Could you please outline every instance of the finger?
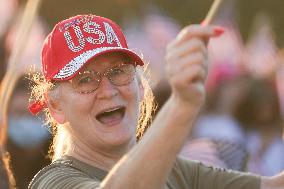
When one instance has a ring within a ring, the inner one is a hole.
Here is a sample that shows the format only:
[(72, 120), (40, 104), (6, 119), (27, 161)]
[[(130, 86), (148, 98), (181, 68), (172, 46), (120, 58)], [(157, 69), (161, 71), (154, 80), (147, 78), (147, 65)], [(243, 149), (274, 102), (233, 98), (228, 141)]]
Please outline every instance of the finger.
[[(195, 65), (196, 65), (202, 69), (203, 69), (202, 73), (202, 77), (196, 77), (195, 79), (197, 80), (202, 79), (200, 80), (205, 81), (207, 77), (208, 69), (207, 62), (208, 61), (204, 60), (204, 56), (199, 52), (200, 53), (196, 53), (192, 54), (189, 56), (182, 58), (174, 62), (178, 62), (178, 64), (172, 64), (172, 67), (170, 64), (166, 66), (166, 69), (169, 74), (169, 76), (174, 77), (176, 77), (176, 75), (182, 75), (185, 71), (186, 70), (192, 70), (194, 73)], [(190, 72), (189, 74), (191, 74)]]
[(194, 52), (199, 52), (200, 50), (204, 56), (207, 54), (207, 50), (206, 46), (204, 42), (198, 38), (194, 38), (190, 40), (183, 43), (177, 47), (171, 49), (166, 56), (166, 60), (170, 61), (169, 62), (174, 59), (183, 57), (184, 56)]
[(189, 56), (182, 57), (179, 61), (180, 69), (182, 70), (186, 69), (190, 69), (190, 66), (195, 64), (196, 65), (200, 65), (203, 69), (207, 69), (207, 66), (204, 55), (200, 52), (195, 52), (197, 53), (194, 53)]
[(198, 37), (203, 38), (216, 37), (220, 36), (224, 31), (224, 28), (219, 26), (203, 26), (196, 24), (195, 25), (191, 25), (187, 26), (181, 30), (182, 31), (178, 34), (177, 39), (183, 40), (184, 39), (188, 39), (192, 37)]
[(173, 60), (168, 64), (166, 65), (166, 69), (169, 74), (170, 72), (170, 75), (181, 74), (184, 70), (193, 68), (192, 67), (192, 65), (199, 65), (204, 69), (205, 73), (207, 73), (208, 67), (206, 62), (207, 62), (204, 56), (201, 52), (196, 52), (189, 55), (190, 56), (185, 56), (181, 58), (176, 58), (178, 59)]
[(198, 65), (194, 64), (196, 65), (191, 65), (191, 67), (187, 69), (182, 70), (181, 69), (179, 73), (175, 73), (173, 77), (174, 83), (176, 83), (177, 86), (186, 84), (187, 85), (191, 83), (195, 83), (200, 82), (204, 83), (204, 82), (206, 78), (206, 73), (202, 66), (200, 65)]
[(186, 81), (189, 83), (199, 83), (204, 84), (206, 80), (207, 76), (207, 74), (205, 73), (207, 73), (205, 69), (204, 69), (200, 66), (199, 65), (199, 69), (197, 69), (196, 73), (189, 79)]
[(217, 37), (223, 34), (224, 32), (224, 28), (217, 26), (208, 26), (194, 25), (190, 25), (182, 29), (182, 30), (178, 35), (174, 41), (171, 41), (173, 42), (169, 44), (169, 48), (172, 46), (174, 46), (181, 43), (194, 37), (198, 37), (204, 40), (204, 42), (207, 42), (210, 37)]
[(191, 56), (186, 56), (178, 60), (179, 64), (176, 64), (175, 66), (177, 70), (176, 72), (179, 73), (183, 71), (184, 70), (193, 68), (190, 66), (194, 65), (198, 65), (201, 66), (201, 67), (204, 71), (207, 78), (208, 70), (208, 61), (206, 57), (200, 52), (196, 52), (196, 53), (189, 55)]

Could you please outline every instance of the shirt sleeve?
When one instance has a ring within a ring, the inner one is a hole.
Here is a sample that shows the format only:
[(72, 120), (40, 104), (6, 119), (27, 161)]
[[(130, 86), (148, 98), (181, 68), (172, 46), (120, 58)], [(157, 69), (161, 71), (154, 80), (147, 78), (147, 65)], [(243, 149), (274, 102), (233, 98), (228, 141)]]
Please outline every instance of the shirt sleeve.
[(89, 177), (89, 176), (74, 168), (70, 167), (63, 166), (59, 166), (48, 170), (42, 174), (35, 176), (35, 177), (32, 181), (29, 186), (29, 189), (98, 189), (100, 184), (100, 181)]
[(215, 188), (222, 189), (260, 189), (260, 183), (261, 179), (260, 176), (255, 175), (248, 173), (239, 172), (231, 170), (227, 170), (222, 168), (210, 167), (206, 166), (201, 163), (188, 160), (180, 157), (177, 161), (177, 166), (179, 166), (187, 182), (190, 187), (188, 188), (197, 189), (217, 189)]

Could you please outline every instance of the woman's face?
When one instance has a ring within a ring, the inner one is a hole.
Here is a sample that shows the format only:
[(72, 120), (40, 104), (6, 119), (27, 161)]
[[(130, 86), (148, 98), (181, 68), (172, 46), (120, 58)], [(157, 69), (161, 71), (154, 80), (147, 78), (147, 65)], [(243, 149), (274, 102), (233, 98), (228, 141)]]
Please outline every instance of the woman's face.
[[(143, 97), (143, 88), (138, 80), (137, 75), (135, 75), (134, 80), (128, 84), (121, 86), (116, 86), (112, 84), (106, 76), (103, 76), (99, 87), (94, 91), (88, 94), (82, 94), (76, 91), (70, 81), (60, 83), (57, 109), (59, 109), (51, 114), (56, 118), (60, 118), (56, 121), (63, 123), (66, 123), (68, 129), (74, 139), (79, 140), (91, 148), (96, 148), (111, 149), (123, 145), (131, 145), (135, 143), (136, 139), (135, 133), (139, 115), (139, 103)], [(93, 70), (97, 72), (103, 73), (110, 68), (116, 67), (119, 61), (120, 60), (125, 58), (122, 54), (116, 53), (108, 53), (95, 58), (83, 68), (81, 72), (85, 70)]]

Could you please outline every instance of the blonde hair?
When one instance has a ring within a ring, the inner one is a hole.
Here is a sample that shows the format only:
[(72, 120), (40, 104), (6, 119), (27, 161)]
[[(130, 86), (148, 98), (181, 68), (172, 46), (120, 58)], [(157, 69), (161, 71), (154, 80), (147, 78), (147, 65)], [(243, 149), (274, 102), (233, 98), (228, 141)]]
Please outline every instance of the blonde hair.
[[(141, 139), (149, 126), (152, 120), (152, 116), (156, 108), (156, 104), (154, 98), (154, 96), (149, 83), (149, 74), (147, 71), (147, 66), (141, 67), (137, 65), (136, 70), (139, 82), (140, 81), (144, 89), (144, 96), (143, 100), (140, 104), (140, 116), (138, 121), (136, 133), (136, 138), (138, 142)], [(69, 135), (65, 128), (57, 125), (59, 125), (51, 115), (48, 108), (46, 106), (43, 111), (45, 115), (45, 123), (49, 128), (53, 136), (53, 141), (50, 147), (49, 152), (49, 157), (53, 160), (60, 158), (64, 155), (68, 147), (68, 141)], [(54, 89), (54, 84), (45, 80), (43, 76), (39, 73), (35, 73), (37, 74), (33, 74), (31, 78), (34, 83), (31, 94), (30, 101), (46, 101), (46, 93), (52, 94), (56, 89)]]
[(7, 151), (4, 150), (2, 146), (0, 146), (0, 174), (2, 177), (1, 179), (0, 177), (0, 182), (5, 182), (8, 186), (10, 189), (15, 188), (16, 188), (16, 184), (14, 176), (12, 172), (10, 161), (11, 160), (10, 155)]

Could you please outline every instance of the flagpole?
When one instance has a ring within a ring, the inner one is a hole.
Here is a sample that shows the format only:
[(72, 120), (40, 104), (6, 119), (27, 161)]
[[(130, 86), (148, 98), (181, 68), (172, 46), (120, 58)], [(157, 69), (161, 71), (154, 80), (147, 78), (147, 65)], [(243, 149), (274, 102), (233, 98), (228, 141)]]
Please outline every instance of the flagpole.
[(220, 8), (222, 3), (225, 0), (214, 0), (214, 1), (209, 10), (205, 18), (202, 23), (202, 25), (207, 25), (211, 24), (213, 20), (214, 20)]

